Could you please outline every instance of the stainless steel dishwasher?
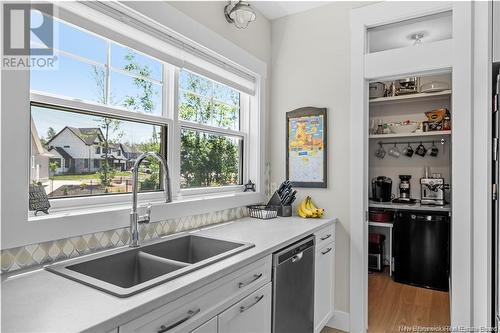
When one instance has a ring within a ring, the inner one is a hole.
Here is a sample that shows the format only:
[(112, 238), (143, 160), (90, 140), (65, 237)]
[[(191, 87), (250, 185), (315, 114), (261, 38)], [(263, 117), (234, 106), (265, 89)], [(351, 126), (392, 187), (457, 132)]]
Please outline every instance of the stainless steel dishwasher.
[(277, 252), (273, 256), (273, 306), (272, 333), (306, 333), (313, 332), (314, 328), (314, 263), (315, 259), (314, 254), (314, 237), (310, 236), (293, 244), (290, 246)]

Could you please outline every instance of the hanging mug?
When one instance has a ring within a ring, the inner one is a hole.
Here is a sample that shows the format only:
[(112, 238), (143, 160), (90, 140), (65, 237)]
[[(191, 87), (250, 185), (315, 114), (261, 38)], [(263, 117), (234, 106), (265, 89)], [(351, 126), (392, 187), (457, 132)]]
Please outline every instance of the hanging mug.
[(386, 152), (383, 147), (382, 144), (379, 144), (380, 147), (375, 151), (375, 156), (381, 159), (385, 158)]
[(394, 144), (394, 148), (393, 146), (390, 150), (389, 148), (388, 154), (393, 157), (398, 158), (400, 157), (401, 153), (397, 148), (396, 144)]
[(403, 150), (403, 154), (406, 156), (411, 158), (413, 156), (414, 152), (414, 151), (410, 144), (408, 142), (408, 146)]
[(416, 151), (415, 149), (415, 154), (420, 155), (418, 156), (424, 157), (426, 155), (427, 151), (427, 150), (423, 144), (421, 142), (418, 147), (417, 145)]
[(437, 157), (439, 152), (439, 150), (435, 145), (433, 141), (432, 146), (430, 149), (430, 151), (429, 155), (433, 157)]

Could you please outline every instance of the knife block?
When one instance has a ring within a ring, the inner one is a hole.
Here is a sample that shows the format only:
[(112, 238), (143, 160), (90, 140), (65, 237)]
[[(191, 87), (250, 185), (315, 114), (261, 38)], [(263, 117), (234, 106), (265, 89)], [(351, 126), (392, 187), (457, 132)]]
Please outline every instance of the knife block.
[(288, 217), (292, 216), (292, 206), (290, 205), (282, 205), (280, 195), (275, 191), (273, 195), (267, 204), (268, 207), (273, 207), (277, 208), (277, 212), (278, 216), (283, 217)]

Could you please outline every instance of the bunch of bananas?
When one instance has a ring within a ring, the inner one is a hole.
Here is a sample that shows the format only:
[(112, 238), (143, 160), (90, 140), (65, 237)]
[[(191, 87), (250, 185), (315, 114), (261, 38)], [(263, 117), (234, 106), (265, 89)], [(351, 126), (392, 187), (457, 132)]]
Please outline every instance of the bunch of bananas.
[(322, 208), (318, 208), (314, 205), (310, 196), (308, 196), (298, 205), (297, 210), (298, 215), (303, 218), (317, 218), (321, 217), (324, 213), (324, 209)]

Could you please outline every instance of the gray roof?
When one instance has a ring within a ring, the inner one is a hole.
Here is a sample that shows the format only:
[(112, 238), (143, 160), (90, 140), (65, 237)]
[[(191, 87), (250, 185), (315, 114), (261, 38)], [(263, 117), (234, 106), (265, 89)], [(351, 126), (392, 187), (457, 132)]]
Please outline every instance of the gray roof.
[(72, 159), (73, 157), (66, 151), (61, 147), (54, 147), (50, 149), (49, 152), (54, 149), (55, 150), (64, 158), (67, 159)]
[(103, 139), (103, 135), (100, 129), (98, 128), (81, 128), (69, 127), (68, 125), (68, 129), (69, 129), (83, 141), (88, 145), (92, 145), (98, 138), (101, 142)]
[(99, 139), (99, 141), (104, 141), (104, 136), (100, 128), (94, 127), (96, 128), (78, 128), (74, 127), (66, 126), (53, 137), (47, 144), (48, 146), (57, 137), (66, 129), (70, 130), (70, 131), (80, 139), (87, 145), (91, 145), (95, 143), (96, 139)]

